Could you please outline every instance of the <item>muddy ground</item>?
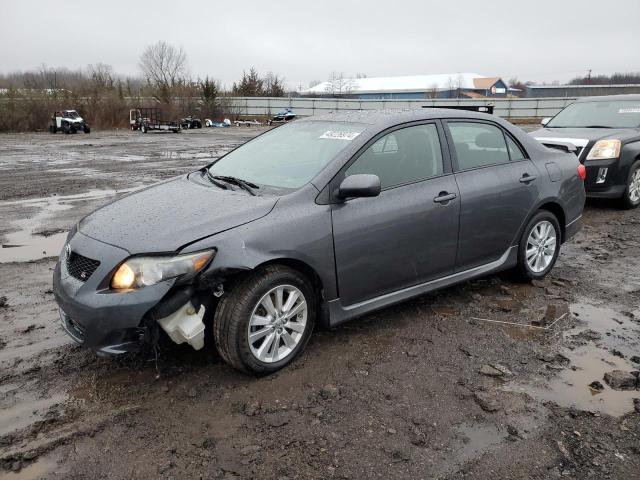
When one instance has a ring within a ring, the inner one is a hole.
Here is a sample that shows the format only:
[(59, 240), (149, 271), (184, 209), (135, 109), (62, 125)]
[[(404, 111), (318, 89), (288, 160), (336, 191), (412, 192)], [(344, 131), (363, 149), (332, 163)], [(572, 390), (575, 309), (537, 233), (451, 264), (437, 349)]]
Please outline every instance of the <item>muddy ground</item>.
[[(542, 284), (515, 284), (502, 274), (460, 285), (376, 313), (332, 331), (316, 332), (303, 356), (285, 370), (265, 378), (255, 378), (235, 372), (220, 361), (214, 350), (195, 352), (186, 347), (164, 349), (158, 359), (145, 355), (101, 359), (74, 345), (61, 329), (51, 290), (51, 273), (68, 228), (88, 211), (130, 189), (194, 169), (260, 131), (249, 127), (143, 135), (125, 131), (73, 135), (25, 134), (0, 137), (0, 478), (129, 478), (296, 479), (319, 478), (640, 478), (640, 414), (633, 409), (640, 390), (615, 390), (603, 379), (605, 372), (640, 370), (640, 211), (620, 211), (608, 202), (587, 204), (584, 229), (572, 243), (565, 245), (554, 272)], [(542, 320), (543, 328), (529, 327)]]

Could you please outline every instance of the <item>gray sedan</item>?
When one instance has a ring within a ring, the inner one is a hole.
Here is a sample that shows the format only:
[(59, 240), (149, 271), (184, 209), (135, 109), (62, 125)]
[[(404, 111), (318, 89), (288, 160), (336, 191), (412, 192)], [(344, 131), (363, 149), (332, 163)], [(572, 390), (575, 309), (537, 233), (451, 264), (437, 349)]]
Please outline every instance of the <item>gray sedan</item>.
[(444, 287), (508, 268), (524, 279), (542, 279), (553, 267), (562, 244), (579, 230), (585, 197), (583, 168), (575, 155), (550, 150), (507, 122), (489, 115), (449, 110), (345, 112), (299, 120), (264, 133), (198, 171), (137, 191), (97, 210), (79, 222), (71, 232), (54, 272), (54, 290), (64, 328), (76, 341), (103, 354), (118, 354), (157, 342), (160, 335), (200, 350), (207, 335), (212, 337), (221, 356), (234, 367), (246, 371), (268, 374), (288, 364), (303, 350), (316, 324), (332, 327), (372, 311)]

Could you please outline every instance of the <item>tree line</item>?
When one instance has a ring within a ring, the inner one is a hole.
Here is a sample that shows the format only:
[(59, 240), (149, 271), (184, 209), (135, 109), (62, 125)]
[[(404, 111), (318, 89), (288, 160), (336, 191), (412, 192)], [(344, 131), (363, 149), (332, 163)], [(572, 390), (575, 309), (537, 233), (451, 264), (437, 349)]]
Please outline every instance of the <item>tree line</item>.
[(241, 78), (228, 89), (224, 89), (218, 80), (209, 77), (193, 79), (189, 73), (187, 55), (183, 49), (160, 41), (144, 49), (139, 60), (140, 75), (128, 76), (117, 74), (111, 65), (101, 63), (88, 65), (85, 69), (50, 68), (45, 65), (29, 71), (0, 74), (0, 131), (46, 130), (51, 115), (55, 110), (74, 108), (78, 110), (90, 125), (102, 128), (127, 127), (130, 108), (141, 106), (154, 106), (162, 108), (167, 119), (173, 119), (192, 114), (204, 118), (220, 118), (224, 115), (234, 116), (227, 108), (225, 98), (229, 96), (264, 96), (281, 97), (287, 94), (285, 79), (272, 71), (262, 75), (253, 67), (243, 72)]

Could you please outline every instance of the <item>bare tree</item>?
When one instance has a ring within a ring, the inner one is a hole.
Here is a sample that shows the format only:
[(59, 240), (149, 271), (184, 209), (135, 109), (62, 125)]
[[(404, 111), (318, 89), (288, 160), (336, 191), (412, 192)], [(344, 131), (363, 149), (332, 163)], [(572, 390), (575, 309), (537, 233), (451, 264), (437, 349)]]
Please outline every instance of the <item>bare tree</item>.
[(158, 89), (162, 100), (169, 101), (173, 89), (179, 85), (183, 84), (187, 75), (187, 57), (182, 47), (177, 48), (162, 41), (156, 43), (147, 47), (140, 57), (139, 65), (146, 80)]
[(344, 72), (337, 72), (333, 71), (330, 76), (325, 87), (325, 93), (332, 95), (346, 95), (350, 93), (353, 88), (353, 79), (345, 77)]
[(428, 98), (430, 98), (434, 99), (438, 97), (438, 84), (434, 82), (428, 90), (427, 93)]
[(264, 94), (270, 97), (280, 97), (284, 96), (285, 92), (284, 78), (280, 77), (272, 72), (268, 72), (263, 80), (264, 88)]

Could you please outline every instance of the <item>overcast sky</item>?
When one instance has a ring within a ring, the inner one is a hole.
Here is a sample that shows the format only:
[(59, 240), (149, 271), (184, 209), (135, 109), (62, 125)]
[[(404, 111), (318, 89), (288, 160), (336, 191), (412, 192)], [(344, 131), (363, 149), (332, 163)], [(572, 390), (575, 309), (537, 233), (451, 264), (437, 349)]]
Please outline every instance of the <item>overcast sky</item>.
[(253, 64), (261, 73), (272, 71), (285, 77), (289, 88), (307, 87), (311, 80), (325, 81), (332, 71), (380, 76), (464, 72), (476, 72), (489, 76), (539, 81), (566, 80), (593, 70), (593, 74), (640, 70), (640, 0), (507, 0), (396, 0), (392, 1), (306, 0), (219, 0), (79, 1), (4, 0), (0, 9), (0, 72), (35, 68), (43, 63), (51, 67), (83, 68), (90, 63), (108, 63), (119, 73), (134, 75), (139, 74), (138, 59), (145, 46), (160, 40), (183, 47), (188, 55), (190, 72), (195, 77), (209, 75), (228, 85)]

